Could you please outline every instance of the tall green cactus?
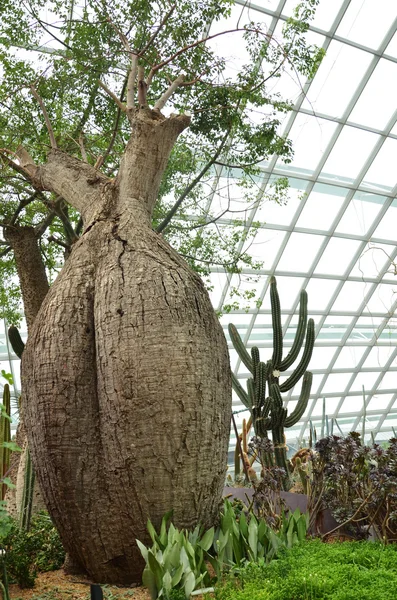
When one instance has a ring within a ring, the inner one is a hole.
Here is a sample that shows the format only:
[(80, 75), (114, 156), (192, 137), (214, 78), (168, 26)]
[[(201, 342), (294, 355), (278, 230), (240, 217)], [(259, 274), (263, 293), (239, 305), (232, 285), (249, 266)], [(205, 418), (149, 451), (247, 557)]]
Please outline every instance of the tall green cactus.
[[(30, 526), (33, 504), (33, 498), (35, 478), (35, 474), (30, 454), (29, 448), (26, 445), (24, 453), (25, 463), (23, 490), (22, 497), (22, 501), (19, 514), (20, 527), (28, 532)], [(13, 325), (8, 328), (8, 336), (12, 347), (16, 355), (21, 359), (25, 346), (18, 329)]]
[[(9, 469), (11, 449), (4, 444), (10, 443), (11, 439), (10, 414), (11, 414), (10, 395), (10, 389), (8, 384), (5, 384), (3, 391), (3, 399), (2, 401), (3, 407), (0, 418), (0, 479), (3, 480)], [(3, 500), (6, 492), (7, 486), (3, 483), (1, 486), (1, 499)]]
[[(272, 358), (265, 363), (260, 361), (259, 349), (255, 346), (251, 350), (251, 356), (247, 351), (241, 338), (234, 324), (229, 324), (229, 332), (233, 345), (242, 361), (253, 376), (247, 380), (247, 390), (246, 392), (233, 374), (232, 379), (233, 388), (242, 402), (250, 411), (253, 421), (255, 434), (262, 438), (268, 438), (268, 431), (272, 431), (272, 438), (274, 449), (274, 456), (267, 455), (261, 456), (265, 465), (270, 466), (275, 463), (285, 469), (287, 475), (284, 484), (287, 490), (290, 486), (289, 474), (290, 470), (286, 449), (284, 431), (285, 427), (291, 427), (300, 420), (308, 404), (312, 382), (312, 372), (306, 371), (312, 354), (315, 338), (314, 323), (312, 319), (307, 320), (307, 293), (303, 290), (300, 296), (300, 304), (299, 319), (295, 339), (287, 356), (283, 360), (283, 343), (280, 302), (277, 287), (276, 280), (273, 276), (270, 281), (270, 288), (273, 334), (273, 351)], [(297, 405), (291, 414), (284, 408), (281, 393), (288, 391), (303, 377), (302, 388)], [(281, 385), (279, 379), (281, 373), (289, 369), (296, 360), (303, 346), (306, 333), (306, 339), (304, 349), (300, 361), (292, 373)]]
[(25, 463), (24, 482), (22, 499), (19, 516), (19, 520), (20, 528), (26, 531), (29, 531), (33, 504), (33, 496), (35, 480), (35, 474), (28, 446), (27, 445), (24, 452), (25, 454)]

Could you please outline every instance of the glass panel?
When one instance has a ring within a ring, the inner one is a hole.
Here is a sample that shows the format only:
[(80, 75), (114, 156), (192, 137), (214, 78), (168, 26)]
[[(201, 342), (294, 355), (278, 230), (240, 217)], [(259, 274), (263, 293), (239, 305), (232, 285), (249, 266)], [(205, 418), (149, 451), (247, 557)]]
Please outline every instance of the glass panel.
[(390, 309), (395, 303), (397, 299), (396, 292), (396, 287), (392, 285), (384, 284), (379, 284), (374, 293), (367, 303), (364, 312), (371, 312), (388, 313)]
[(309, 314), (310, 316), (310, 310), (325, 310), (329, 302), (339, 283), (339, 281), (328, 279), (327, 280), (311, 278), (307, 286)]
[(390, 206), (373, 234), (373, 238), (382, 238), (390, 241), (395, 240), (395, 225), (397, 221), (397, 200), (393, 200), (392, 204)]
[(366, 194), (362, 192), (356, 192), (353, 199), (352, 199), (336, 229), (337, 232), (346, 233), (356, 235), (365, 235), (369, 228), (372, 226), (375, 219), (382, 207), (385, 199), (384, 197), (371, 194)]
[(379, 244), (375, 245), (369, 243), (362, 253), (349, 275), (364, 277), (378, 277), (381, 271), (388, 265), (390, 265), (390, 259), (388, 256), (388, 252), (390, 252), (390, 246)]
[(396, 387), (397, 379), (397, 372), (395, 371), (389, 371), (384, 374), (384, 375), (382, 379), (378, 385), (378, 389), (383, 390), (381, 389), (395, 390), (397, 386)]
[(344, 336), (348, 327), (351, 322), (351, 318), (347, 317), (332, 316), (328, 316), (325, 320), (320, 332), (317, 338), (322, 341), (331, 341), (335, 342), (341, 340)]
[(389, 405), (391, 402), (393, 398), (393, 394), (375, 394), (377, 395), (373, 396), (367, 406), (367, 410), (369, 411), (386, 409)]
[[(368, 185), (377, 184), (381, 184), (383, 189), (387, 189), (391, 191), (397, 183), (396, 167), (397, 145), (397, 140), (391, 138), (386, 140), (376, 156), (369, 169), (365, 175), (362, 183)], [(395, 78), (397, 82), (397, 72)]]
[[(372, 58), (370, 54), (333, 40), (328, 47), (326, 54), (312, 83), (308, 97), (303, 103), (304, 108), (336, 117), (342, 117)], [(334, 90), (338, 90), (337, 95)]]
[[(362, 391), (363, 386), (366, 393), (372, 390), (380, 374), (379, 372), (362, 372), (358, 373), (351, 387), (351, 391), (355, 392)], [(363, 406), (363, 398), (361, 398), (361, 410)]]
[(288, 137), (292, 140), (293, 144), (294, 154), (293, 161), (288, 165), (284, 166), (279, 159), (276, 167), (284, 169), (298, 168), (310, 175), (314, 172), (324, 153), (337, 125), (332, 122), (312, 116), (303, 114), (298, 114)]
[(322, 176), (336, 178), (340, 180), (343, 178), (348, 182), (353, 182), (356, 178), (361, 170), (365, 161), (368, 157), (380, 137), (375, 134), (345, 125), (328, 159), (325, 164), (321, 173)]
[(301, 227), (317, 229), (329, 230), (344, 201), (348, 190), (344, 188), (317, 183), (308, 197), (304, 208), (297, 222), (297, 227)]
[(340, 353), (334, 365), (333, 369), (338, 369), (342, 368), (344, 369), (349, 368), (354, 369), (359, 363), (366, 349), (365, 347), (346, 346), (342, 348)]
[(314, 258), (323, 242), (324, 236), (296, 233), (292, 233), (278, 265), (277, 266), (278, 270), (283, 270), (301, 272), (307, 271), (310, 267)]
[[(302, 197), (306, 183), (289, 177), (288, 201), (286, 205), (281, 205), (270, 199), (267, 199), (261, 202), (255, 214), (254, 220), (266, 223), (267, 224), (289, 225), (295, 216), (297, 208), (299, 207), (302, 202)], [(270, 185), (266, 192), (271, 193)]]
[(329, 375), (321, 392), (322, 393), (343, 392), (345, 389), (351, 377), (351, 373), (333, 373)]
[(263, 267), (268, 270), (271, 270), (275, 259), (284, 240), (286, 235), (286, 233), (282, 231), (267, 229), (259, 229), (254, 241), (250, 246), (250, 253), (254, 258), (256, 260), (263, 261)]
[(397, 77), (397, 64), (387, 60), (381, 59), (376, 67), (352, 112), (349, 116), (349, 121), (358, 123), (362, 123), (369, 127), (377, 129), (384, 129), (395, 110), (395, 95), (394, 88)]
[(335, 354), (335, 352), (339, 349), (335, 346), (318, 346), (315, 344), (313, 351), (312, 357), (309, 364), (309, 370), (313, 370), (312, 369), (325, 371), (333, 358)]
[(374, 346), (371, 350), (363, 365), (363, 368), (369, 368), (374, 367), (383, 368), (390, 358), (392, 354), (395, 350), (395, 346)]
[(396, 32), (390, 42), (386, 49), (385, 54), (397, 58), (397, 32)]
[(321, 258), (314, 271), (316, 274), (339, 275), (343, 275), (361, 244), (359, 241), (340, 238), (331, 238), (321, 257)]
[(362, 0), (352, 0), (348, 8), (336, 33), (341, 36), (345, 37), (366, 46), (377, 49), (383, 40), (385, 35), (396, 16), (395, 9), (395, 4), (389, 0), (377, 0), (376, 3), (372, 2), (366, 2)]
[(343, 286), (337, 298), (332, 307), (332, 311), (353, 311), (358, 310), (364, 299), (369, 287), (368, 284), (360, 282), (351, 282), (347, 281)]

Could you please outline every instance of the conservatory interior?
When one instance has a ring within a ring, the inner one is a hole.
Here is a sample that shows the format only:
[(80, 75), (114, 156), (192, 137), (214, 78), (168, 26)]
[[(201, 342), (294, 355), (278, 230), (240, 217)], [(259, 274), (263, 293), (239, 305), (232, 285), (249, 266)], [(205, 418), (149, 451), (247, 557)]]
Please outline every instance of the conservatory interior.
[[(247, 251), (253, 260), (233, 273), (220, 264), (211, 264), (205, 277), (211, 301), (227, 341), (233, 384), (229, 442), (220, 515), (212, 527), (180, 526), (171, 513), (147, 523), (148, 536), (137, 543), (142, 555), (143, 584), (132, 581), (117, 587), (95, 575), (65, 575), (61, 568), (65, 557), (62, 543), (47, 511), (29, 515), (28, 525), (3, 515), (1, 592), (4, 598), (46, 600), (104, 598), (171, 599), (214, 597), (219, 600), (391, 599), (397, 596), (397, 247), (395, 237), (397, 217), (397, 84), (397, 10), (394, 0), (322, 0), (304, 3), (315, 9), (304, 38), (325, 52), (314, 78), (298, 74), (287, 64), (281, 75), (268, 83), (271, 93), (292, 101), (292, 110), (278, 113), (280, 135), (292, 141), (293, 156), (287, 164), (275, 153), (260, 162), (250, 190), (251, 200), (241, 199), (240, 170), (217, 163), (211, 172), (206, 201), (209, 214), (216, 216), (215, 236), (242, 218), (242, 232), (255, 229), (255, 235), (240, 235), (239, 252)], [(238, 20), (262, 24), (277, 39), (293, 14), (297, 0), (233, 0), (229, 16), (214, 21), (208, 28), (212, 46), (229, 56), (225, 70), (235, 74), (246, 60), (245, 49), (231, 36), (215, 36), (219, 32), (233, 28)], [(0, 324), (1, 393), (10, 392), (12, 440), (18, 427), (19, 396), (26, 394), (21, 383), (20, 360), (8, 330), (12, 324), (4, 317)], [(288, 180), (288, 188), (278, 203), (271, 198), (275, 182)], [(49, 37), (35, 55), (56, 51), (58, 43)], [(70, 2), (71, 18), (78, 18), (79, 2)], [(27, 56), (33, 48), (18, 46), (16, 56)], [(26, 343), (27, 327), (23, 319), (18, 330)]]

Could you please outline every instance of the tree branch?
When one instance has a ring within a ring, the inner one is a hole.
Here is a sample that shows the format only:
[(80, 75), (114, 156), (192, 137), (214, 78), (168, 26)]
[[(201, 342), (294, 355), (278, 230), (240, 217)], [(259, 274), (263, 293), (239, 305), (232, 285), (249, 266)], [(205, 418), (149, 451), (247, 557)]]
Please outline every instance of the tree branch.
[(155, 110), (161, 110), (163, 108), (167, 101), (172, 95), (179, 86), (183, 83), (184, 79), (184, 75), (182, 73), (169, 87), (155, 104), (154, 107)]
[(121, 111), (126, 112), (127, 110), (126, 106), (122, 103), (116, 95), (100, 80), (98, 80), (98, 82), (100, 86), (115, 102), (120, 109)]
[(138, 70), (138, 102), (139, 106), (143, 106), (143, 107), (147, 106), (147, 89), (148, 85), (144, 78), (144, 67), (139, 65)]
[(54, 149), (57, 149), (57, 145), (54, 134), (52, 126), (46, 109), (43, 101), (33, 85), (30, 85), (30, 89), (33, 95), (39, 104), (44, 117), (47, 129), (49, 134), (51, 147)]
[(197, 176), (186, 188), (170, 210), (165, 218), (162, 222), (156, 229), (156, 233), (162, 233), (168, 226), (171, 220), (185, 199), (192, 190), (200, 181), (205, 174), (211, 167), (214, 164), (221, 153), (225, 145), (230, 133), (230, 127), (226, 133), (213, 157), (210, 159)]
[(137, 76), (138, 62), (138, 57), (136, 54), (132, 54), (131, 61), (131, 68), (128, 77), (127, 85), (127, 89), (126, 108), (131, 110), (135, 105), (135, 81)]
[(139, 53), (138, 56), (141, 57), (145, 54), (148, 49), (152, 44), (157, 36), (168, 20), (172, 15), (176, 7), (176, 4), (174, 4), (169, 11), (164, 17), (161, 22), (159, 26), (156, 30), (152, 35), (147, 43), (144, 47)]

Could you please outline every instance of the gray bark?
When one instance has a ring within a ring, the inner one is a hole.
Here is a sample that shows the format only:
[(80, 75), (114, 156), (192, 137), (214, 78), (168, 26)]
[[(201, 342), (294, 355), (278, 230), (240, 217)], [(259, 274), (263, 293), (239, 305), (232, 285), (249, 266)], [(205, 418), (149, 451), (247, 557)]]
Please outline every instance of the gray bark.
[[(227, 343), (201, 280), (149, 225), (162, 174), (175, 140), (188, 123), (186, 116), (164, 118), (159, 112), (141, 108), (134, 113), (132, 135), (114, 183), (97, 178), (78, 162), (56, 151), (35, 175), (44, 187), (61, 194), (73, 206), (77, 197), (85, 223), (85, 230), (43, 304), (23, 356), (22, 377), (28, 400), (24, 404), (30, 447), (46, 503), (73, 563), (81, 564), (95, 581), (129, 584), (140, 580), (143, 563), (134, 538), (149, 543), (146, 527), (148, 516), (158, 527), (165, 512), (173, 508), (175, 525), (190, 528), (199, 522), (208, 527), (216, 520), (225, 477), (231, 406), (231, 383)], [(77, 181), (80, 191), (76, 197), (73, 181)]]

